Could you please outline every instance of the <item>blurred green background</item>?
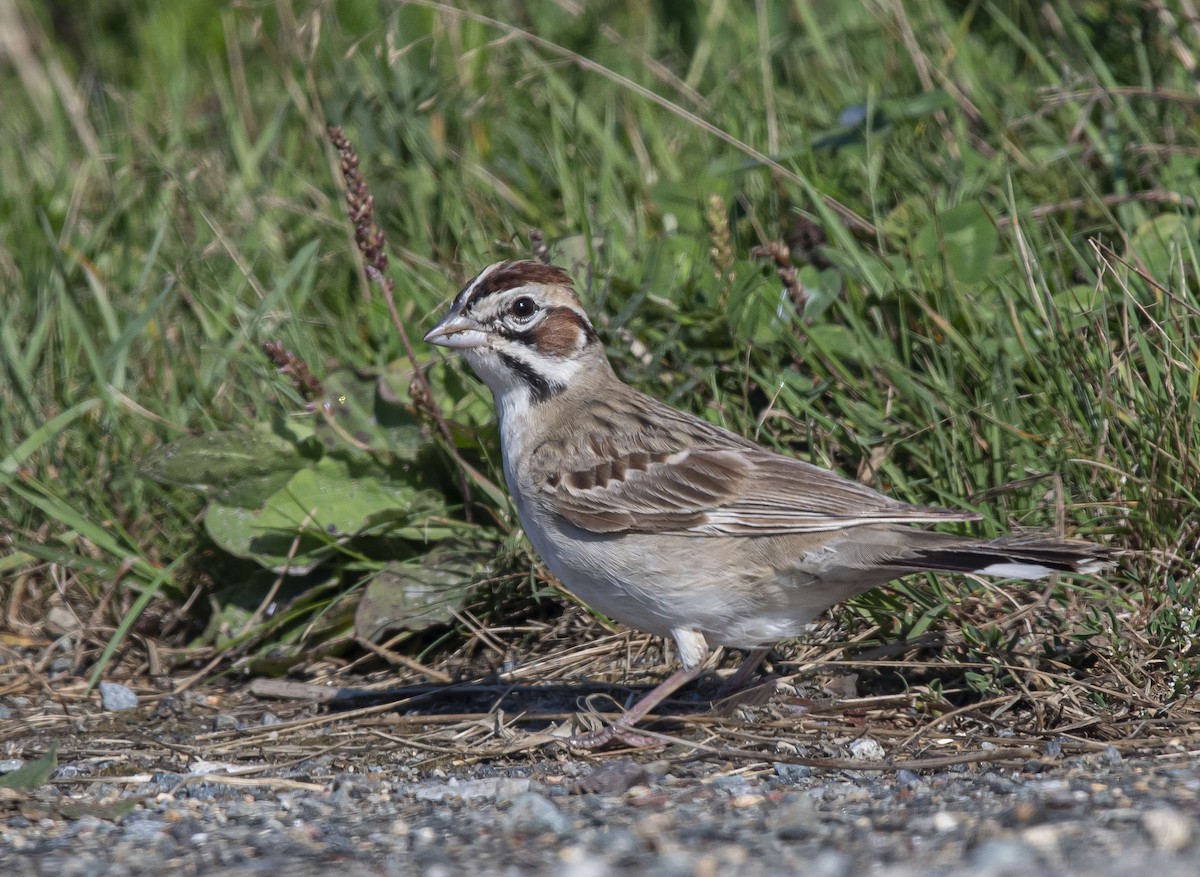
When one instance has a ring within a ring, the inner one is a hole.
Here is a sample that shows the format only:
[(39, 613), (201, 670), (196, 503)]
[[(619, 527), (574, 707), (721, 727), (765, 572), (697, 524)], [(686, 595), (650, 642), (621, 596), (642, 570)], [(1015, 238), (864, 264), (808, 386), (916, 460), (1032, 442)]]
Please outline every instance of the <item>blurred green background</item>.
[[(1039, 686), (1085, 678), (1160, 706), (1189, 693), (1199, 671), (1192, 609), (1200, 548), (1200, 323), (1196, 203), (1200, 195), (1199, 28), (1170, 3), (899, 2), (418, 3), (2, 0), (0, 10), (0, 277), (0, 569), (11, 630), (37, 630), (55, 605), (83, 620), (77, 675), (145, 670), (145, 641), (161, 643), (170, 673), (238, 666), (279, 673), (314, 654), (352, 654), (368, 638), (435, 660), (464, 629), (450, 610), (467, 604), (484, 621), (558, 611), (503, 494), (487, 391), (419, 341), (449, 297), (487, 262), (530, 254), (533, 228), (574, 275), (625, 380), (711, 419), (914, 502), (978, 507), (986, 534), (1027, 527), (1107, 542), (1131, 551), (1106, 581), (1000, 592), (929, 577), (864, 597), (834, 612), (841, 631), (894, 639), (949, 628), (948, 652), (975, 661), (970, 688), (1006, 686), (1013, 665), (1043, 668)], [(412, 367), (382, 298), (361, 268), (327, 125), (342, 125), (357, 150), (389, 248), (397, 309), (453, 434), (454, 455), (410, 384)], [(323, 381), (322, 397), (303, 399), (261, 350), (280, 343)], [(792, 295), (753, 247), (782, 241), (799, 273)], [(468, 509), (458, 459), (479, 470)], [(997, 624), (1012, 602), (1033, 607), (1020, 622)]]

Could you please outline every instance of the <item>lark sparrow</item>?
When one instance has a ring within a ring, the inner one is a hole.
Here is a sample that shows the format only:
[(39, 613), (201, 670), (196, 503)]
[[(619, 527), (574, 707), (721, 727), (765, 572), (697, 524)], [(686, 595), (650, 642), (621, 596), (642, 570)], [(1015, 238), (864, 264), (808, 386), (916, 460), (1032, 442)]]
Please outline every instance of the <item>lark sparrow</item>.
[(979, 540), (912, 527), (916, 523), (978, 520), (977, 514), (905, 504), (821, 468), (766, 449), (734, 433), (663, 403), (619, 381), (565, 271), (537, 262), (520, 261), (491, 264), (461, 290), (445, 317), (424, 337), (426, 341), (459, 351), (493, 394), (499, 418), (504, 473), (524, 531), (551, 572), (586, 605), (635, 628), (674, 639), (682, 666), (611, 725), (571, 739), (573, 746), (598, 747), (615, 738), (637, 745), (647, 742), (631, 728), (658, 703), (699, 674), (713, 653), (726, 646), (751, 650), (734, 679), (746, 682), (776, 641), (801, 635), (817, 615), (836, 603), (914, 571), (949, 571), (1031, 579), (1057, 572), (1093, 573), (1106, 566), (1107, 550), (1081, 541)]

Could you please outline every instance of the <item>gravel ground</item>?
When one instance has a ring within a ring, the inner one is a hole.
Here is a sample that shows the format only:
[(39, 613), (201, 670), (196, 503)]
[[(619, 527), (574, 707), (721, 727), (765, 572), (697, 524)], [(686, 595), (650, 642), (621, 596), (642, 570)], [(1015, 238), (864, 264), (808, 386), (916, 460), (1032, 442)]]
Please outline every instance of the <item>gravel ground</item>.
[[(1200, 874), (1200, 848), (1196, 836), (1200, 765), (1181, 748), (1155, 756), (1123, 757), (1115, 747), (1069, 758), (1050, 752), (1018, 763), (962, 764), (931, 772), (815, 769), (786, 762), (699, 760), (678, 748), (633, 756), (583, 757), (552, 741), (512, 755), (463, 764), (414, 741), (385, 743), (382, 733), (350, 759), (326, 719), (290, 760), (273, 756), (256, 739), (286, 724), (249, 698), (237, 710), (196, 719), (195, 710), (91, 711), (50, 729), (64, 740), (52, 781), (30, 791), (0, 790), (0, 874), (62, 875), (173, 874), (324, 874), (332, 866), (345, 875), (425, 874), (691, 875), (804, 873), (806, 877), (1065, 874), (1173, 877)], [(196, 741), (237, 741), (246, 742), (236, 763), (197, 760)], [(11, 732), (26, 708), (25, 729), (47, 741), (34, 720), (48, 705), (24, 701), (0, 716)], [(844, 754), (873, 757), (862, 736)], [(174, 750), (185, 770), (162, 770)], [(9, 758), (0, 771), (12, 771), (22, 760)], [(337, 720), (362, 731), (361, 719)], [(250, 708), (260, 712), (253, 724), (244, 718)], [(125, 693), (108, 689), (117, 706)]]
[(327, 875), (515, 875), (740, 875), (804, 873), (805, 877), (884, 875), (1191, 877), (1200, 873), (1200, 721), (1194, 701), (1179, 700), (1172, 709), (1083, 714), (1068, 699), (1057, 702), (1056, 731), (1011, 696), (946, 712), (930, 711), (917, 690), (881, 691), (839, 671), (802, 686), (780, 679), (754, 688), (730, 702), (710, 703), (711, 679), (663, 706), (662, 718), (642, 728), (663, 735), (665, 749), (589, 754), (569, 749), (564, 740), (587, 703), (611, 710), (613, 697), (634, 696), (664, 671), (651, 651), (641, 680), (600, 681), (614, 651), (610, 645), (564, 653), (604, 665), (521, 663), (527, 676), (462, 684), (422, 683), (395, 687), (402, 675), (391, 669), (359, 676), (342, 669), (324, 676), (206, 680), (139, 675), (90, 690), (66, 663), (32, 674), (15, 662), (0, 668), (0, 875)]

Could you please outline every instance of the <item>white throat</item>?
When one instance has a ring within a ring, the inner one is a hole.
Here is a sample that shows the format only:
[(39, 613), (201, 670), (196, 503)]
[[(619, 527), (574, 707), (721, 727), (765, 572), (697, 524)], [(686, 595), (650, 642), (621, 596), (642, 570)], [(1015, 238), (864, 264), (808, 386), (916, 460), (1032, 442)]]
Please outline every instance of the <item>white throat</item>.
[[(501, 439), (505, 476), (514, 497), (520, 494), (514, 479), (513, 461), (520, 458), (526, 442), (537, 433), (532, 420), (536, 407), (549, 401), (538, 401), (533, 386), (528, 378), (504, 363), (499, 353), (495, 349), (482, 348), (463, 351), (467, 363), (492, 392), (496, 409)], [(580, 359), (552, 359), (541, 357), (530, 351), (507, 348), (506, 353), (533, 372), (555, 392), (572, 384), (579, 376), (582, 366)]]

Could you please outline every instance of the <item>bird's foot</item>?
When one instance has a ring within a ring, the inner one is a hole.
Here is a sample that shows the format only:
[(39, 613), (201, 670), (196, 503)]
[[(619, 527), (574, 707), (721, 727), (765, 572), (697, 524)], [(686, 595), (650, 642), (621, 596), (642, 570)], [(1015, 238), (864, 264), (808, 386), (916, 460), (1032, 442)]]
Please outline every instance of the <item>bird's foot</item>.
[(590, 750), (599, 749), (614, 741), (618, 741), (632, 748), (651, 748), (665, 745), (661, 739), (639, 733), (619, 720), (614, 723), (584, 734), (571, 735), (568, 739), (568, 744), (574, 748)]

